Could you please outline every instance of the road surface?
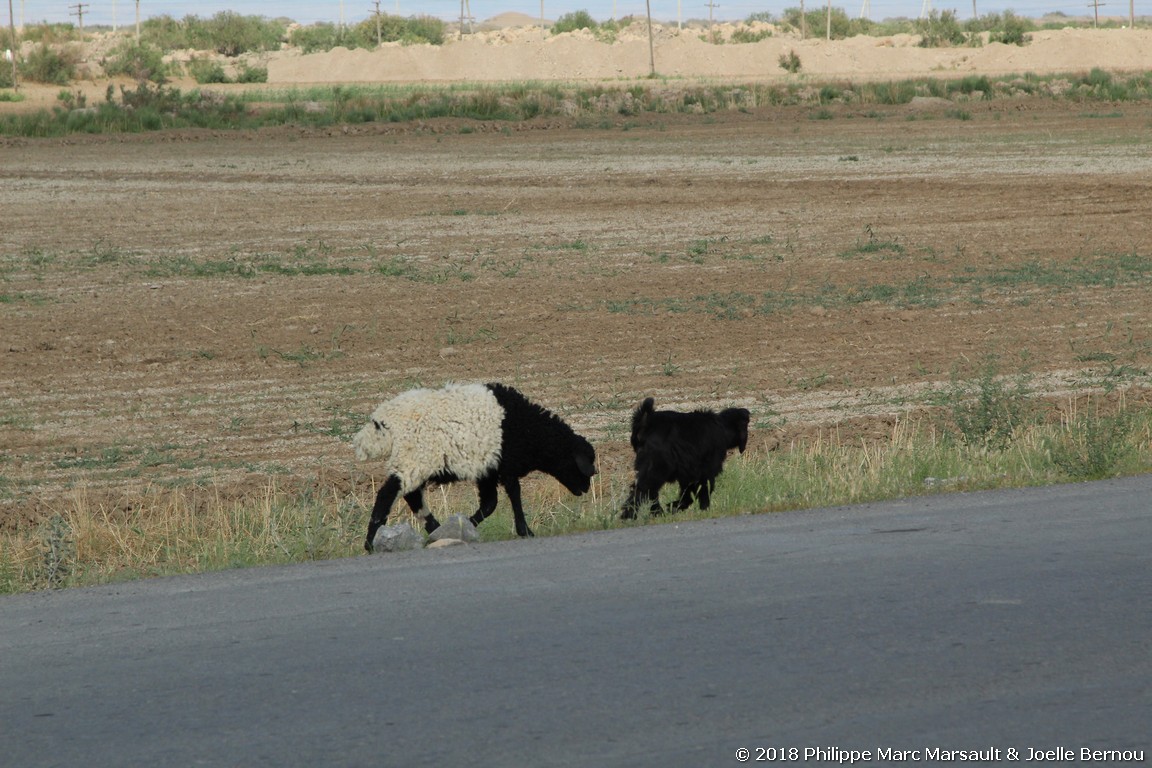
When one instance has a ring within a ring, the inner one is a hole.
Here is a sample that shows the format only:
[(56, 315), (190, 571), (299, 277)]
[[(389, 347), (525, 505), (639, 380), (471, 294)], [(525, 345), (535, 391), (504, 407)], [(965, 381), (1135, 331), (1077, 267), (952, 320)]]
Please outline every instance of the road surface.
[(1083, 750), (1112, 750), (1133, 760), (1152, 751), (1152, 476), (1040, 489), (932, 496), (894, 502), (499, 543), (0, 598), (0, 764), (7, 766), (719, 766), (769, 762), (885, 764), (902, 755), (918, 762), (1037, 755), (1079, 765)]

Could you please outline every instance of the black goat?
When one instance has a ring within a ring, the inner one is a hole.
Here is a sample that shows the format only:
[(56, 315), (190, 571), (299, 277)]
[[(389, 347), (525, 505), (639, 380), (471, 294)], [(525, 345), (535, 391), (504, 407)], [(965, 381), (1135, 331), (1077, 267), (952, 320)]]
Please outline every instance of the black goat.
[(708, 509), (712, 492), (728, 451), (735, 448), (744, 453), (747, 444), (750, 412), (743, 408), (729, 408), (718, 413), (702, 410), (687, 413), (672, 411), (655, 411), (653, 398), (646, 398), (633, 413), (631, 443), (635, 453), (635, 480), (620, 515), (626, 519), (636, 518), (637, 507), (647, 502), (653, 515), (664, 513), (659, 501), (659, 490), (669, 482), (679, 482), (680, 494), (675, 506), (676, 510), (686, 510), (695, 499), (702, 510)]

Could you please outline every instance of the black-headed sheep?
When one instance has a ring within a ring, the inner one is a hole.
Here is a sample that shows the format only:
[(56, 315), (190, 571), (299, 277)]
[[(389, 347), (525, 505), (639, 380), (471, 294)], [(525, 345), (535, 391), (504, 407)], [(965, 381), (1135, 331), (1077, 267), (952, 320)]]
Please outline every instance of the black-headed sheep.
[(679, 510), (686, 510), (695, 499), (702, 510), (708, 509), (716, 479), (721, 472), (728, 451), (735, 448), (744, 453), (747, 444), (750, 412), (743, 408), (729, 408), (718, 413), (702, 410), (686, 413), (674, 411), (655, 411), (654, 398), (646, 398), (634, 412), (632, 421), (631, 444), (635, 452), (635, 481), (621, 512), (621, 517), (627, 519), (635, 518), (638, 507), (647, 503), (652, 514), (659, 515), (664, 511), (659, 501), (659, 490), (667, 483), (678, 482), (680, 494), (675, 506)]
[(413, 389), (380, 405), (352, 441), (359, 460), (384, 458), (390, 474), (377, 493), (364, 547), (371, 553), (375, 534), (386, 521), (397, 496), (401, 495), (417, 517), (423, 517), (425, 530), (432, 533), (440, 524), (424, 506), (423, 489), (428, 482), (475, 481), (479, 494), (479, 508), (469, 519), (476, 526), (491, 514), (497, 505), (497, 486), (503, 486), (513, 509), (516, 533), (522, 537), (534, 535), (527, 524), (521, 500), (520, 479), (535, 470), (551, 475), (577, 497), (588, 491), (597, 461), (593, 447), (557, 416), (530, 401), (516, 389), (499, 383), (481, 384), (449, 384), (441, 389)]

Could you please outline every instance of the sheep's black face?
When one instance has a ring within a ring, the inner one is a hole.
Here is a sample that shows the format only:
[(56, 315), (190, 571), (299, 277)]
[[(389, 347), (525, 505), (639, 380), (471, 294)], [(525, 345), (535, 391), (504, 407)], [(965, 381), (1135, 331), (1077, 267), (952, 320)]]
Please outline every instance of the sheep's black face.
[(564, 470), (557, 478), (568, 491), (577, 496), (584, 494), (590, 489), (591, 479), (596, 473), (595, 464), (595, 452), (591, 445), (585, 442), (572, 455)]

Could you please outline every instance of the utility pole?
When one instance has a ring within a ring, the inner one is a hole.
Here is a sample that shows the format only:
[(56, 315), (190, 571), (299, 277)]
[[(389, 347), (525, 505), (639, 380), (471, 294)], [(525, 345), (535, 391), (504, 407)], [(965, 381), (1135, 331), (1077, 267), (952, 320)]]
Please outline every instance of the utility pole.
[(82, 39), (84, 34), (83, 17), (85, 11), (90, 5), (86, 3), (78, 3), (68, 7), (73, 10), (69, 14), (78, 16), (78, 25), (80, 36)]
[(712, 0), (708, 0), (710, 1), (706, 4), (709, 9), (709, 39), (714, 45), (716, 42), (715, 35), (713, 29), (713, 9), (719, 5)]
[(12, 50), (10, 54), (11, 58), (13, 91), (19, 92), (18, 73), (16, 64), (19, 52), (19, 47), (17, 43), (13, 10), (13, 0), (9, 0), (10, 39)]
[(1094, 10), (1094, 28), (1098, 28), (1099, 16), (1099, 7), (1102, 5), (1106, 5), (1107, 3), (1100, 2), (1099, 0), (1093, 0), (1092, 6)]
[(646, 10), (648, 25), (648, 32), (650, 59), (650, 77), (655, 79), (656, 73), (654, 59), (654, 50), (653, 35), (651, 13), (651, 0), (646, 0)]
[(469, 0), (461, 0), (460, 11), (460, 16), (458, 32), (458, 39), (462, 39), (463, 35), (463, 30), (466, 22), (471, 35), (473, 31), (472, 24), (473, 19), (470, 10), (470, 5)]
[(382, 40), (380, 6), (381, 0), (374, 0), (375, 9), (374, 13), (376, 30), (377, 46), (380, 47)]
[(831, 0), (827, 0), (826, 21), (826, 40), (830, 41), (831, 37), (831, 23), (832, 11)]

